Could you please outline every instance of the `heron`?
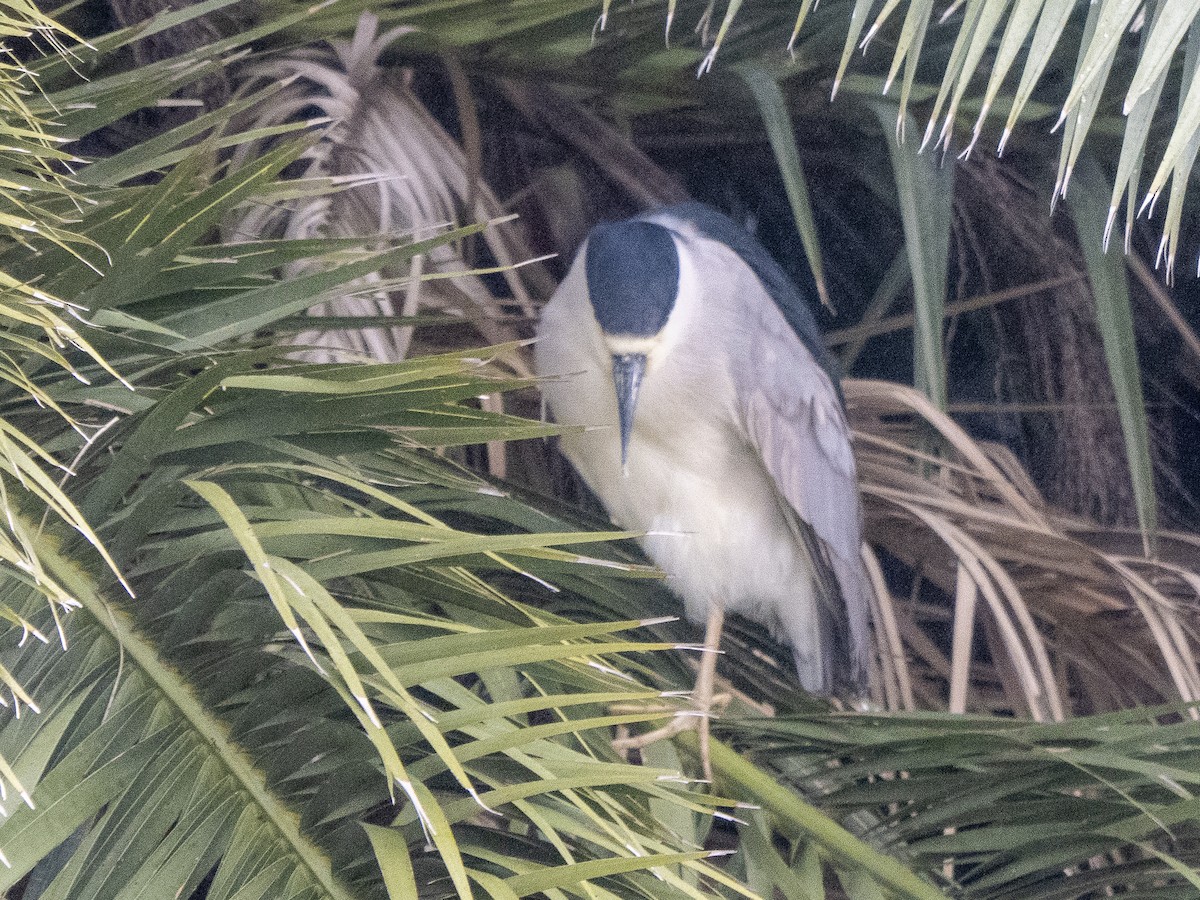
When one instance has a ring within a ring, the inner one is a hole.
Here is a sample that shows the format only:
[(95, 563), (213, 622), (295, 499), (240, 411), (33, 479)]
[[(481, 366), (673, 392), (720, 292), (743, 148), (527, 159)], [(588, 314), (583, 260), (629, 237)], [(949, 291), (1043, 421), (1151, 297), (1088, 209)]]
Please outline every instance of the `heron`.
[(561, 449), (617, 525), (639, 534), (643, 550), (663, 572), (690, 620), (706, 627), (691, 711), (658, 730), (616, 742), (621, 749), (640, 747), (699, 723), (703, 765), (710, 776), (707, 747), (720, 636), (727, 611), (762, 623), (792, 648), (799, 683), (810, 693), (862, 700), (867, 692), (870, 655), (871, 586), (862, 559), (862, 513), (850, 433), (835, 360), (825, 345), (808, 301), (750, 232), (710, 206), (692, 201), (593, 227), (542, 315), (534, 354), (545, 401), (557, 423), (600, 427), (569, 430), (561, 436)]

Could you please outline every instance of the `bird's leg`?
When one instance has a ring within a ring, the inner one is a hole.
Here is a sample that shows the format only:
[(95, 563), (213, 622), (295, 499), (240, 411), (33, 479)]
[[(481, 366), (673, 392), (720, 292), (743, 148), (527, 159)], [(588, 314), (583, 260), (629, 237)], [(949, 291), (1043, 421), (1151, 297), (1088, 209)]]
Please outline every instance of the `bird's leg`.
[(710, 605), (706, 629), (704, 650), (700, 662), (700, 666), (693, 695), (693, 702), (701, 714), (699, 725), (699, 744), (702, 767), (706, 779), (712, 781), (712, 772), (709, 752), (710, 730), (710, 718), (714, 700), (714, 687), (717, 657), (723, 627), (724, 613), (723, 606), (713, 601)]
[(660, 740), (672, 737), (690, 728), (698, 728), (702, 768), (706, 778), (711, 780), (712, 774), (709, 756), (709, 739), (711, 711), (717, 699), (714, 694), (716, 663), (723, 626), (724, 610), (720, 604), (714, 603), (710, 605), (706, 629), (705, 642), (695, 685), (692, 695), (693, 710), (678, 711), (674, 719), (666, 725), (653, 731), (633, 737), (623, 737), (613, 741), (613, 747), (622, 752), (631, 749), (642, 749)]

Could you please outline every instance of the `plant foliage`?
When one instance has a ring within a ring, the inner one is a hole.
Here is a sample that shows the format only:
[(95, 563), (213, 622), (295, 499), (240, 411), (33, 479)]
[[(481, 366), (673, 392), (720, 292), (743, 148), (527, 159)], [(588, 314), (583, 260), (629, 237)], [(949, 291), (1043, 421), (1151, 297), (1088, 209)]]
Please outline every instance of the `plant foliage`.
[[(434, 893), (520, 895), (601, 881), (615, 888), (696, 896), (697, 875), (731, 883), (649, 813), (654, 804), (706, 818), (723, 802), (694, 792), (673, 773), (623, 763), (607, 745), (606, 730), (646, 714), (611, 715), (607, 704), (657, 698), (605, 662), (610, 654), (663, 648), (620, 635), (638, 621), (574, 625), (509, 596), (480, 577), (495, 570), (518, 574), (528, 594), (559, 568), (599, 566), (612, 578), (639, 567), (595, 562), (561, 546), (603, 539), (592, 533), (547, 532), (544, 520), (504, 538), (490, 535), (512, 502), (481, 480), (454, 469), (429, 448), (545, 434), (548, 427), (475, 409), (472, 398), (522, 384), (486, 361), (501, 350), (429, 357), (389, 366), (302, 364), (260, 334), (276, 322), (473, 230), (446, 231), (421, 242), (397, 233), (362, 239), (271, 239), (212, 244), (218, 226), (237, 207), (278, 203), (296, 189), (279, 177), (314, 141), (301, 130), (241, 168), (228, 168), (220, 151), (263, 133), (230, 131), (228, 111), (194, 120), (79, 171), (71, 198), (48, 197), (48, 209), (72, 209), (83, 252), (66, 241), (8, 243), (0, 264), (15, 279), (66, 299), (81, 350), (39, 351), (35, 322), (14, 322), (5, 336), (20, 348), (2, 401), (12, 424), (5, 501), (12, 556), (4, 574), (5, 675), (14, 699), (0, 732), (3, 777), (18, 800), (0, 827), (1, 885), (26, 897), (343, 897)], [(83, 82), (56, 56), (32, 65), (66, 134), (81, 137), (223, 63), (225, 55), (286, 21), (157, 65), (167, 79), (118, 69)], [(99, 68), (135, 31), (106, 36), (76, 64)], [(59, 457), (71, 460), (60, 486), (46, 470)], [(314, 191), (339, 189), (328, 177), (305, 185)]]
[[(0, 500), (0, 677), (12, 698), (0, 722), (0, 890), (19, 900), (106, 898), (594, 897), (823, 896), (831, 876), (853, 897), (1077, 897), (1107, 891), (1195, 897), (1194, 759), (1198, 727), (1189, 706), (1059, 723), (1067, 712), (1200, 696), (1192, 616), (1180, 606), (1200, 589), (1184, 535), (1164, 535), (1160, 560), (1047, 510), (1008, 456), (972, 441), (919, 392), (874, 382), (848, 382), (872, 541), (951, 600), (937, 610), (893, 596), (878, 569), (879, 706), (987, 709), (1046, 722), (915, 714), (845, 717), (802, 695), (762, 634), (735, 622), (724, 670), (736, 695), (714, 751), (715, 786), (688, 781), (695, 746), (687, 734), (631, 763), (611, 749), (613, 729), (646, 727), (680, 710), (690, 629), (672, 619), (666, 590), (612, 530), (454, 464), (457, 447), (552, 435), (553, 426), (508, 415), (478, 399), (526, 389), (515, 342), (369, 364), (280, 340), (314, 307), (417, 291), (428, 259), (444, 271), (479, 276), (458, 252), (485, 223), (450, 229), (412, 215), (381, 223), (345, 198), (396, 199), (386, 152), (344, 177), (349, 127), (312, 118), (314, 108), (340, 119), (375, 99), (394, 112), (413, 101), (396, 79), (370, 94), (391, 41), (377, 41), (363, 4), (261, 9), (257, 23), (178, 56), (134, 68), (123, 57), (134, 42), (231, 5), (209, 0), (0, 72), (15, 101), (7, 106), (0, 326)], [(552, 3), (505, 10), (410, 3), (378, 10), (382, 22), (417, 24), (411, 40), (580, 53), (587, 38), (554, 30), (595, 15), (594, 5)], [(232, 99), (97, 161), (74, 157), (84, 139), (267, 46), (357, 30), (358, 40), (289, 58), (261, 58)], [(920, 204), (920, 184), (950, 177), (897, 145), (892, 156), (914, 272), (941, 260), (949, 213)], [(485, 190), (465, 179), (448, 196), (430, 173), (413, 204), (482, 220), (497, 211)], [(964, 35), (1014, 29), (1036, 3), (1003, 4), (999, 13), (970, 2), (951, 6)], [(944, 284), (924, 271), (927, 392), (936, 399)], [(747, 75), (781, 154), (795, 156), (780, 95), (763, 70)], [(1135, 379), (1121, 297), (1109, 296), (1114, 376)], [(71, 40), (32, 9), (8, 4), (22, 36)], [(735, 2), (716, 31), (729, 52), (743, 40)], [(740, 852), (714, 862), (714, 819)], [(928, 635), (933, 619), (950, 623), (949, 658)], [(1123, 674), (1110, 672), (1114, 630), (1124, 637)], [(807, 190), (800, 176), (789, 194), (803, 224)], [(870, 4), (856, 3), (851, 29), (868, 29)], [(407, 329), (415, 308), (379, 309)], [(950, 84), (945, 116), (967, 105)], [(409, 333), (400, 332), (386, 354), (404, 356)], [(1130, 391), (1129, 430), (1136, 439), (1139, 413)], [(661, 11), (615, 13), (649, 24)]]

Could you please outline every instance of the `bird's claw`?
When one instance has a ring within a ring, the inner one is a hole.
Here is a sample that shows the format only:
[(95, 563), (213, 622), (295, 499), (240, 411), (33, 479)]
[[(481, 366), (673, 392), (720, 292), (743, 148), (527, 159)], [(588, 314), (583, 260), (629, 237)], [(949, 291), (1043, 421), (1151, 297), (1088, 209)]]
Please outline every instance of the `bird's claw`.
[(732, 696), (723, 693), (707, 698), (707, 704), (702, 699), (692, 708), (676, 710), (673, 719), (665, 725), (652, 731), (637, 735), (623, 735), (613, 740), (612, 745), (623, 759), (627, 759), (629, 750), (641, 750), (659, 741), (671, 738), (687, 730), (696, 729), (699, 737), (701, 762), (705, 779), (711, 781), (712, 773), (709, 751), (710, 720), (724, 710)]

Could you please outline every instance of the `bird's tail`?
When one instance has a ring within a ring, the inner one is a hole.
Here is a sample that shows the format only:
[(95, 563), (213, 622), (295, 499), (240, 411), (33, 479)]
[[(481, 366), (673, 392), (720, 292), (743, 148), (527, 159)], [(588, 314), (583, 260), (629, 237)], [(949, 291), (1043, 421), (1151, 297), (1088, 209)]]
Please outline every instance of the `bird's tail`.
[(869, 678), (872, 649), (870, 629), (870, 611), (872, 607), (873, 589), (861, 557), (846, 560), (830, 552), (828, 557), (845, 610), (844, 629), (844, 655), (846, 666), (842, 671), (842, 678), (835, 681), (834, 693), (848, 692), (855, 699), (865, 699), (869, 694)]
[[(794, 522), (798, 535), (810, 561), (819, 620), (814, 625), (820, 633), (820, 684), (810, 684), (802, 677), (807, 690), (851, 701), (859, 701), (869, 697), (869, 678), (872, 649), (870, 629), (873, 589), (860, 555), (851, 560), (843, 558), (821, 543), (808, 525), (797, 518)], [(802, 675), (812, 669), (811, 661), (806, 665), (797, 652), (797, 671)], [(801, 644), (793, 637), (794, 647)]]

